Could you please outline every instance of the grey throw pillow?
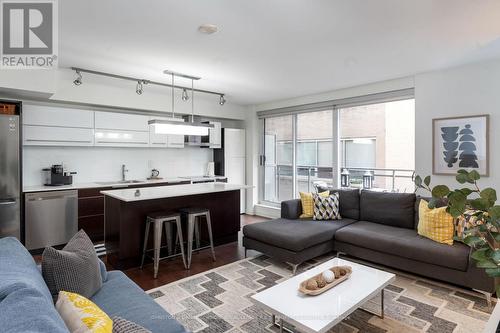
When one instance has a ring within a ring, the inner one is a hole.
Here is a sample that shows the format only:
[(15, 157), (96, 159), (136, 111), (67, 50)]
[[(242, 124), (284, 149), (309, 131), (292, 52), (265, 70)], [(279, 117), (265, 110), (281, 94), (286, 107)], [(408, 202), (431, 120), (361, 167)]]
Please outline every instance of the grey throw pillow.
[(42, 275), (52, 295), (56, 297), (60, 291), (65, 291), (77, 293), (89, 299), (93, 295), (102, 287), (102, 281), (100, 265), (94, 246), (92, 242), (84, 231), (80, 230), (68, 243), (62, 250), (57, 250), (51, 247), (47, 247), (44, 251), (42, 257)]
[(113, 326), (112, 331), (114, 333), (150, 333), (152, 332), (139, 325), (135, 323), (120, 317), (116, 316), (112, 318), (113, 322)]
[(313, 216), (313, 220), (336, 220), (341, 218), (339, 211), (339, 193), (335, 193), (327, 197), (322, 197), (317, 194), (313, 194), (314, 207)]

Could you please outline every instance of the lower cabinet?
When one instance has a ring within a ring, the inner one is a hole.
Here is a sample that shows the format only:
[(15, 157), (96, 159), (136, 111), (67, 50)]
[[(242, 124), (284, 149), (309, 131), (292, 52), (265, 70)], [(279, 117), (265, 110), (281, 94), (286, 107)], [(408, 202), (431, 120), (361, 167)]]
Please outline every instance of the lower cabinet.
[(108, 190), (111, 188), (90, 188), (88, 189), (82, 189), (78, 191), (78, 230), (83, 229), (94, 243), (99, 243), (104, 241), (104, 196), (99, 191)]
[[(83, 229), (92, 241), (97, 244), (104, 242), (105, 237), (104, 232), (104, 196), (99, 192), (103, 191), (110, 190), (114, 188), (108, 187), (103, 188), (90, 188), (78, 190), (78, 230)], [(190, 184), (189, 180), (188, 181), (144, 184), (134, 186), (134, 185), (129, 186), (126, 188), (139, 188), (159, 186)]]

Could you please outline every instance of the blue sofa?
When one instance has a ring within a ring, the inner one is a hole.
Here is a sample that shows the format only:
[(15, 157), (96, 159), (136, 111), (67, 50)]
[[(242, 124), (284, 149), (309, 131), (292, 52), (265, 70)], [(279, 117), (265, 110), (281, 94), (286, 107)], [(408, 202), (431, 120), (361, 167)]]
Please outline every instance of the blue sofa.
[[(9, 237), (0, 239), (0, 326), (2, 332), (14, 332), (33, 333), (45, 332), (56, 333), (68, 331), (62, 319), (55, 308), (51, 295), (33, 258), (23, 245), (16, 238)], [(101, 271), (103, 279), (103, 287), (90, 299), (111, 317), (118, 316), (134, 322), (154, 332), (177, 333), (183, 333), (187, 332), (182, 325), (175, 320), (148, 295), (120, 271), (106, 271), (105, 266), (101, 262)]]

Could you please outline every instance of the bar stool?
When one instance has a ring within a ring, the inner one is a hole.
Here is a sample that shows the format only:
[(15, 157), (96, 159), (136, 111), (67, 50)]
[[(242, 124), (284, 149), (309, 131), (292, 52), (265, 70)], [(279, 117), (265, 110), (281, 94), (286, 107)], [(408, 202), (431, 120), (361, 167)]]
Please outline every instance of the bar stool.
[[(184, 208), (179, 211), (187, 217), (188, 229), (187, 235), (188, 239), (187, 250), (187, 268), (189, 269), (191, 264), (193, 249), (193, 237), (196, 232), (196, 243), (197, 247), (196, 250), (203, 249), (200, 247), (199, 226), (201, 222), (201, 218), (204, 217), (207, 224), (209, 238), (213, 261), (216, 261), (211, 223), (210, 212), (208, 209), (202, 208)], [(182, 243), (182, 239), (180, 239), (181, 245)], [(208, 247), (202, 247), (207, 249)]]
[[(159, 261), (166, 258), (173, 257), (172, 252), (172, 247), (173, 243), (172, 238), (172, 227), (175, 222), (177, 229), (177, 236), (182, 244), (183, 243), (181, 221), (180, 213), (156, 212), (154, 213), (148, 214), (146, 221), (146, 225), (142, 258), (141, 263), (141, 270), (143, 267), (144, 261), (147, 251), (154, 250), (154, 255), (153, 259), (154, 263), (154, 277), (156, 280), (159, 266)], [(164, 224), (167, 224), (165, 230), (167, 241), (168, 253), (167, 257), (160, 258), (161, 241), (162, 237), (162, 231)], [(154, 248), (148, 250), (147, 246), (151, 222), (154, 224)], [(181, 246), (181, 252), (184, 266), (187, 270), (186, 260), (183, 246)]]

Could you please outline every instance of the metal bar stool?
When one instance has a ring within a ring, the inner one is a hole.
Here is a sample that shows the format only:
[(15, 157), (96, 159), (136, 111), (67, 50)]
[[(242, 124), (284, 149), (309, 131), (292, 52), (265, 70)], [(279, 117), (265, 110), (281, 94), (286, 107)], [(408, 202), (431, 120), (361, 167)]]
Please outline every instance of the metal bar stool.
[[(154, 213), (148, 214), (146, 221), (146, 225), (142, 258), (141, 263), (141, 270), (143, 267), (144, 261), (147, 251), (154, 250), (153, 262), (154, 260), (154, 278), (157, 278), (159, 263), (160, 260), (176, 256), (178, 255), (172, 254), (172, 247), (173, 243), (172, 238), (172, 227), (175, 222), (177, 229), (177, 236), (182, 244), (183, 243), (181, 221), (180, 213), (156, 212)], [(165, 230), (168, 252), (168, 256), (166, 257), (160, 258), (160, 254), (162, 234), (162, 230), (165, 223), (167, 224)], [(147, 247), (151, 222), (154, 224), (154, 248), (148, 250)], [(184, 267), (187, 268), (184, 250), (183, 246), (181, 246), (181, 251)]]
[[(202, 208), (184, 208), (179, 211), (187, 217), (188, 228), (187, 235), (188, 238), (187, 243), (187, 267), (189, 270), (191, 263), (192, 259), (193, 247), (193, 239), (196, 233), (196, 242), (197, 248), (194, 250), (199, 250), (210, 247), (211, 249), (213, 261), (216, 261), (211, 223), (210, 212), (208, 209)], [(199, 226), (202, 217), (204, 217), (207, 224), (208, 233), (209, 237), (210, 245), (205, 247), (200, 247)], [(182, 245), (182, 238), (180, 241)]]

